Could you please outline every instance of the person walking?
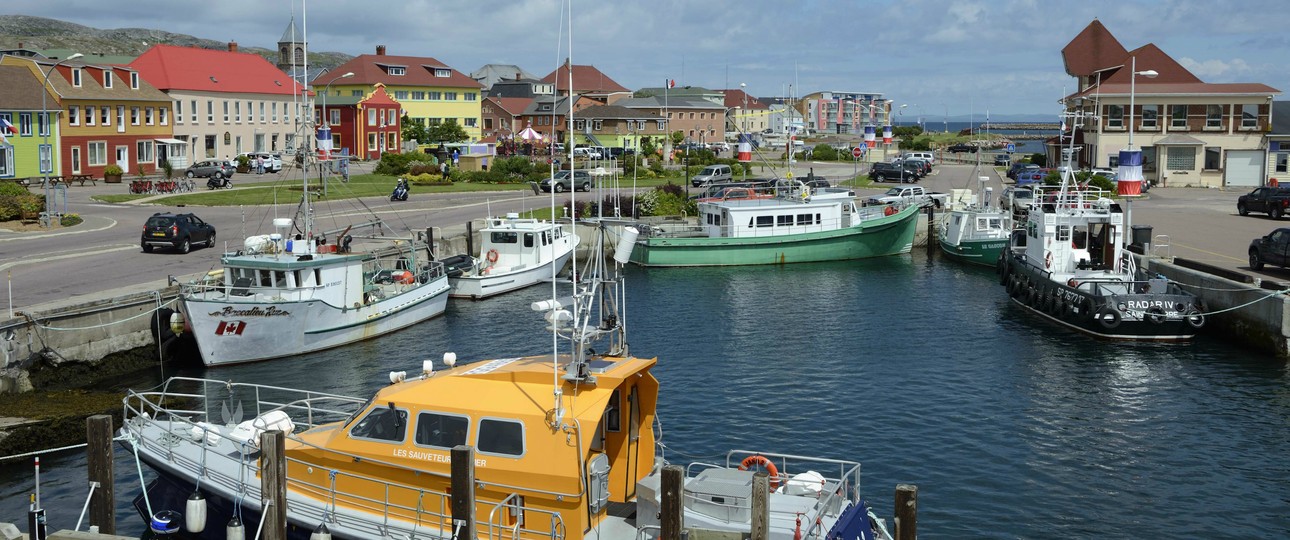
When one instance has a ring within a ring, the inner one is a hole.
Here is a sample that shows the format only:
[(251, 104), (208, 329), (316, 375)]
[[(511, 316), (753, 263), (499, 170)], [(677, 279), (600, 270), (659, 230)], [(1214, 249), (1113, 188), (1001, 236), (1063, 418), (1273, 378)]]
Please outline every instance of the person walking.
[(446, 181), (448, 177), (448, 167), (447, 160), (445, 160), (440, 163), (441, 178)]
[(256, 167), (257, 175), (261, 175), (264, 173), (265, 167), (264, 159), (263, 155), (259, 155), (256, 159)]
[(459, 164), (459, 151), (455, 149), (454, 149), (451, 156), (452, 158), (452, 162), (454, 167), (457, 167)]

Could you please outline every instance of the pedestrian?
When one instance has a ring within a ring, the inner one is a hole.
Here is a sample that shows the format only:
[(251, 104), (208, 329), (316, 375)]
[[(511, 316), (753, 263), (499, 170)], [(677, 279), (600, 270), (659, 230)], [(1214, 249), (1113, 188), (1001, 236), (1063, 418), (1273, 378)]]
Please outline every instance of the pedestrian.
[(256, 158), (256, 165), (257, 175), (263, 175), (265, 168), (264, 157), (261, 155)]
[(452, 158), (453, 166), (456, 167), (459, 165), (459, 154), (458, 150), (454, 149), (452, 153)]
[(440, 163), (441, 176), (443, 180), (447, 180), (448, 176), (448, 167), (447, 160), (445, 160)]

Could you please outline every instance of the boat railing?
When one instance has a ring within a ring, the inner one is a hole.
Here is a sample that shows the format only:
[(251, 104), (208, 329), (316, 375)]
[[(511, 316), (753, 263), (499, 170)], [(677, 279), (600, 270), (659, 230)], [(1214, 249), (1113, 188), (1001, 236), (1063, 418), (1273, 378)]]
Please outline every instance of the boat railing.
[[(512, 493), (493, 506), (489, 512), (487, 519), (477, 533), (490, 540), (518, 539), (523, 537), (546, 536), (553, 538), (565, 538), (565, 529), (561, 515), (554, 511), (525, 506), (523, 497), (518, 494)], [(526, 528), (525, 524), (535, 517), (546, 517), (547, 526), (546, 530)]]
[[(260, 500), (259, 483), (253, 480), (258, 468), (258, 440), (240, 440), (229, 436), (210, 421), (217, 401), (221, 417), (219, 425), (227, 426), (240, 420), (243, 402), (252, 403), (253, 419), (273, 411), (284, 411), (301, 431), (326, 423), (344, 420), (366, 403), (359, 398), (272, 386), (183, 377), (169, 378), (159, 391), (129, 392), (123, 401), (125, 423), (123, 428), (132, 434), (135, 444), (160, 456), (208, 484), (217, 484), (250, 500)], [(303, 501), (288, 501), (290, 515), (320, 522), (335, 523), (337, 507), (353, 508), (380, 517), (378, 521), (346, 515), (347, 522), (360, 522), (385, 535), (394, 520), (449, 530), (452, 525), (449, 493), (336, 469), (334, 464), (361, 461), (384, 465), (411, 475), (448, 476), (321, 447), (288, 434), (291, 442), (319, 450), (323, 458), (310, 461), (288, 456), (288, 490), (324, 503), (314, 507)], [(504, 531), (516, 530), (525, 536), (560, 536), (565, 528), (558, 512), (523, 506), (520, 495), (510, 495), (492, 507), (508, 509), (498, 521), (488, 521), (489, 538), (505, 538)], [(506, 522), (527, 515), (548, 517), (535, 520), (531, 524), (550, 523), (550, 529), (536, 530)], [(202, 449), (196, 458), (173, 450), (186, 439)], [(223, 460), (240, 471), (240, 478), (219, 472), (229, 469), (209, 466), (212, 460)], [(558, 497), (570, 494), (531, 491), (536, 494)], [(152, 438), (144, 428), (150, 424), (158, 428)], [(511, 485), (488, 484), (491, 488), (514, 489)], [(491, 504), (480, 498), (481, 506)], [(191, 384), (194, 388), (175, 388)]]
[[(785, 512), (780, 517), (791, 522), (799, 517), (808, 525), (808, 531), (804, 531), (804, 538), (825, 533), (820, 529), (823, 516), (839, 514), (851, 502), (859, 500), (860, 478), (860, 463), (851, 461), (744, 450), (733, 450), (727, 453), (725, 465), (695, 462), (686, 466), (686, 478), (693, 478), (704, 469), (725, 469), (742, 468), (743, 459), (757, 456), (765, 458), (777, 467), (777, 475), (770, 481), (776, 485), (783, 486), (797, 474), (812, 471), (821, 475), (823, 479), (816, 501), (807, 513)], [(704, 505), (714, 506), (751, 512), (751, 496), (747, 505), (735, 503), (720, 503), (710, 500), (703, 500)], [(828, 470), (836, 467), (833, 477)], [(686, 497), (698, 500), (695, 496), (686, 495)]]
[(315, 293), (323, 287), (319, 286), (292, 287), (288, 288), (269, 286), (234, 285), (218, 284), (193, 283), (182, 285), (181, 294), (209, 300), (227, 300), (237, 298), (249, 299), (259, 297), (270, 297), (276, 300), (287, 301), (303, 301), (315, 298)]

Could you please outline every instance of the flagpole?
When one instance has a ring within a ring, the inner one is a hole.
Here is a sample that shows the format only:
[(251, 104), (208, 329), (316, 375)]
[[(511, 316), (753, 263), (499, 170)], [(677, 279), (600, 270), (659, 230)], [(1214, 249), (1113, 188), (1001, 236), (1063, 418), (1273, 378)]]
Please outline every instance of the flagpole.
[(668, 115), (668, 93), (671, 83), (671, 79), (665, 79), (664, 90), (665, 90), (664, 111), (664, 124), (665, 128), (664, 133), (665, 139), (664, 143), (666, 156), (666, 160), (667, 164), (671, 165), (672, 150), (670, 142), (670, 118)]

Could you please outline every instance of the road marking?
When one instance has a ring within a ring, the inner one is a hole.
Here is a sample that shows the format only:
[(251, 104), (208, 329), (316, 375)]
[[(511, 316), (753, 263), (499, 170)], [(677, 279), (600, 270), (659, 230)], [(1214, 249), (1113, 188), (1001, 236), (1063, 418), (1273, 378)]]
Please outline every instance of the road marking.
[(105, 248), (87, 252), (68, 253), (59, 255), (34, 259), (25, 259), (18, 261), (0, 264), (0, 271), (7, 270), (19, 266), (24, 265), (41, 263), (71, 258), (75, 258), (114, 252), (128, 250), (137, 250), (140, 248), (136, 245), (117, 245), (119, 246)]
[(106, 218), (110, 223), (105, 226), (93, 229), (75, 230), (53, 233), (28, 235), (20, 233), (12, 233), (15, 235), (0, 238), (0, 242), (16, 240), (25, 240), (40, 239), (68, 235), (89, 233), (112, 228), (117, 225), (117, 221), (110, 218)]
[(1177, 244), (1175, 243), (1171, 246), (1177, 246), (1184, 249), (1187, 249), (1233, 261), (1242, 262), (1246, 261), (1246, 259), (1238, 258), (1210, 251), (1197, 248), (1184, 244)]

